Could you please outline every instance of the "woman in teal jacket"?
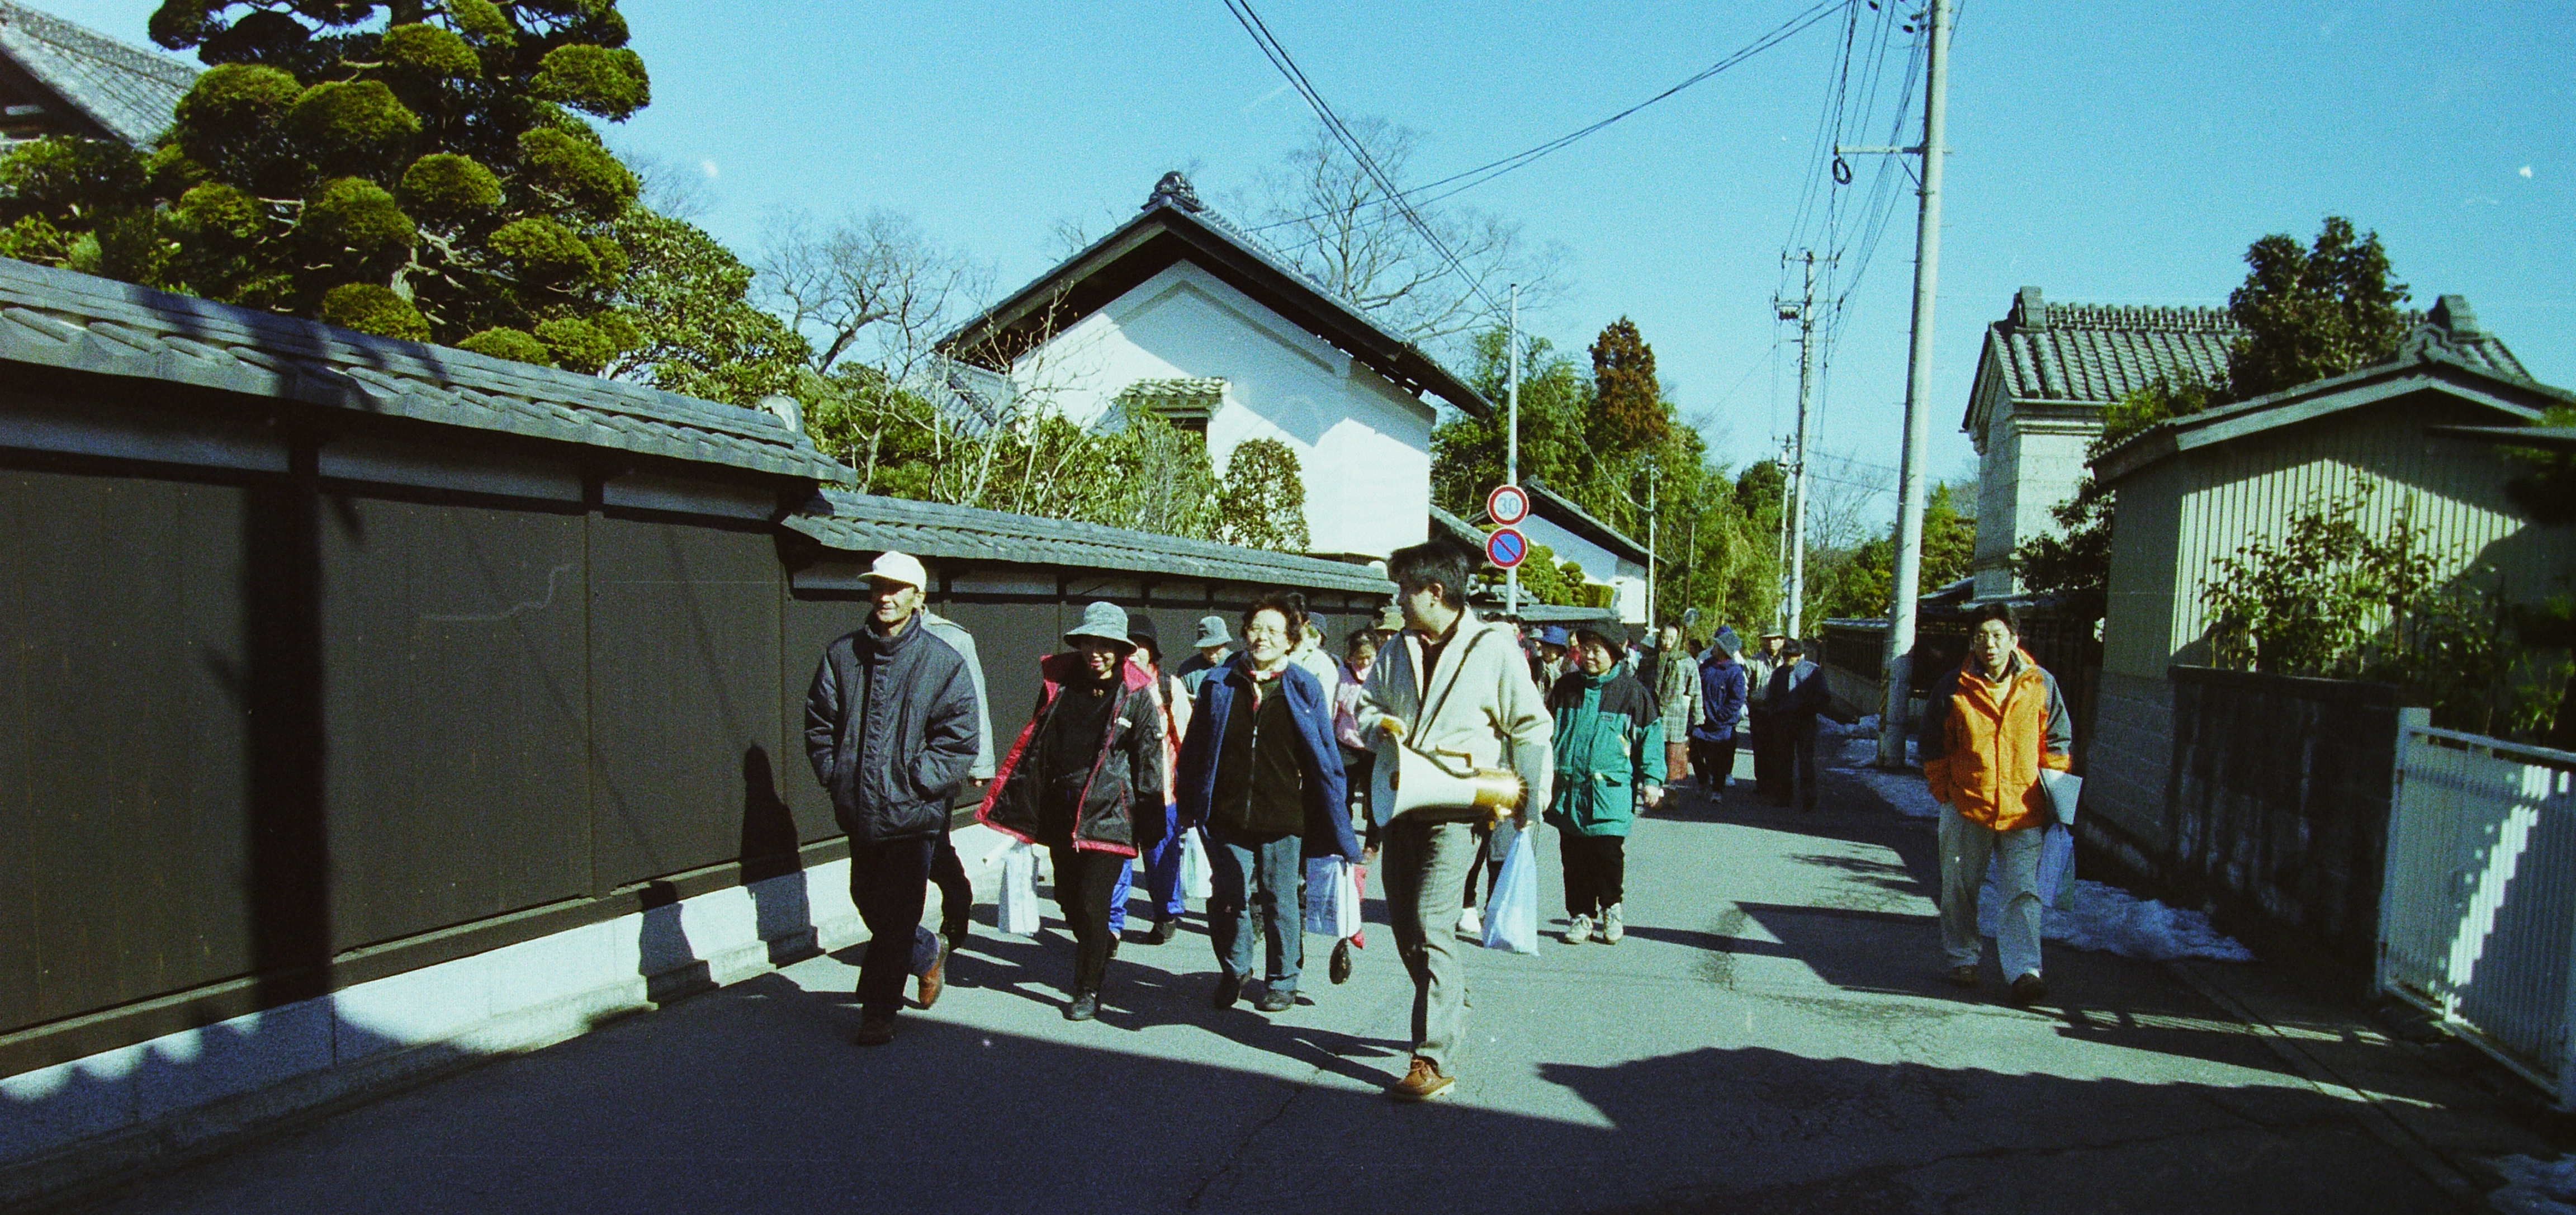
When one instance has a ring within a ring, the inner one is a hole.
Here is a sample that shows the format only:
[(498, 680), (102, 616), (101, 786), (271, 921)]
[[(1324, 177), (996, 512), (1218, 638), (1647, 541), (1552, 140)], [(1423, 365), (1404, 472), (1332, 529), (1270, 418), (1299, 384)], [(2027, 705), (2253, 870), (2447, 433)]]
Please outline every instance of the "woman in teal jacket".
[(1662, 721), (1655, 697), (1638, 679), (1617, 666), (1617, 647), (1607, 633), (1589, 625), (1574, 634), (1576, 667), (1558, 680), (1547, 698), (1554, 722), (1555, 776), (1553, 799), (1545, 818), (1560, 830), (1569, 923), (1564, 939), (1569, 945), (1592, 940), (1597, 914), (1603, 943), (1615, 944), (1623, 938), (1624, 845), (1641, 796), (1649, 807), (1660, 802), (1666, 771)]

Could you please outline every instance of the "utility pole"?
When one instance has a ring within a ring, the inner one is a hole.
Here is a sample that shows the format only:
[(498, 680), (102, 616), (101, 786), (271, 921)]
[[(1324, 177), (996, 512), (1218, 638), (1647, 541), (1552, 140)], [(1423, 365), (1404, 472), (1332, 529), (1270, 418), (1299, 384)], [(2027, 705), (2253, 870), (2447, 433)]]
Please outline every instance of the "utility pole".
[[(1517, 325), (1519, 288), (1517, 282), (1510, 285), (1510, 321), (1507, 340), (1508, 351), (1506, 484), (1518, 485), (1518, 403), (1520, 372), (1520, 354)], [(1518, 569), (1517, 564), (1507, 571), (1507, 617), (1514, 619), (1516, 630), (1519, 604)]]
[(1887, 768), (1904, 768), (1922, 564), (1922, 533), (1926, 502), (1924, 466), (1928, 457), (1930, 384), (1941, 217), (1941, 196), (1946, 128), (1946, 92), (1951, 15), (1950, 0), (1930, 0), (1930, 27), (1921, 165), (1918, 243), (1900, 483), (1901, 491), (1887, 647), (1884, 664), (1885, 690), (1878, 749), (1878, 765)]
[(1647, 506), (1649, 517), (1648, 573), (1646, 593), (1647, 627), (1651, 630), (1656, 626), (1657, 554), (1657, 465), (1650, 458), (1647, 464), (1649, 483), (1649, 500)]
[[(1775, 570), (1786, 571), (1788, 561), (1789, 513), (1785, 496), (1781, 506), (1780, 519), (1775, 557)], [(1791, 631), (1788, 622), (1788, 600), (1784, 581), (1781, 588), (1783, 593), (1775, 617), (1776, 625), (1784, 635)], [(1794, 440), (1783, 436), (1779, 464), (1785, 475), (1790, 466)]]
[(1815, 254), (1809, 249), (1798, 258), (1804, 265), (1804, 288), (1799, 304), (1778, 306), (1780, 318), (1798, 320), (1800, 337), (1798, 414), (1788, 535), (1789, 586), (1785, 632), (1797, 637), (1803, 624), (1804, 608), (1808, 462), (1813, 439), (1813, 330)]

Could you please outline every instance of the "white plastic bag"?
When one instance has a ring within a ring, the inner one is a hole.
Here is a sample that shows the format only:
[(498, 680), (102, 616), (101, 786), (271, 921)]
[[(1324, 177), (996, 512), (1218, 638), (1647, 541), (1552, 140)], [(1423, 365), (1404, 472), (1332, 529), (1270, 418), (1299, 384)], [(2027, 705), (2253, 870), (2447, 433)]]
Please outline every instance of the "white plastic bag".
[(2037, 865), (2037, 894), (2043, 907), (2058, 910), (2072, 910), (2073, 902), (2075, 861), (2072, 834), (2064, 824), (2053, 824), (2046, 828)]
[(1528, 831), (1517, 832), (1511, 849), (1493, 886), (1483, 913), (1484, 947), (1526, 954), (1538, 953), (1538, 915), (1537, 880)]
[(1305, 883), (1305, 931), (1339, 939), (1351, 937), (1361, 929), (1361, 905), (1354, 867), (1344, 857), (1328, 856), (1306, 860)]
[(2063, 771), (2044, 769), (2039, 772), (2040, 783), (2049, 798), (2059, 824), (2071, 828), (2076, 818), (2083, 778)]
[(1025, 842), (1016, 842), (1004, 850), (1002, 862), (1002, 879), (998, 900), (997, 926), (1001, 933), (1034, 937), (1040, 930), (1041, 914), (1035, 887), (1036, 859), (1033, 847)]
[(1185, 898), (1205, 900), (1211, 897), (1213, 892), (1211, 864), (1203, 841), (1203, 832), (1196, 828), (1185, 828), (1180, 880)]

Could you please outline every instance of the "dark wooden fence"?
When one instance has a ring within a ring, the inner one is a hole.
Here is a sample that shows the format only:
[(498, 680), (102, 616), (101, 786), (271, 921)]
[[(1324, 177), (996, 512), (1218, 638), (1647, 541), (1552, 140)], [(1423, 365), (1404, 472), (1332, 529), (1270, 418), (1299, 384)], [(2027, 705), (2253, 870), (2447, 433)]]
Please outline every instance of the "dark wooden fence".
[(830, 810), (801, 754), (802, 696), (825, 641), (862, 623), (855, 573), (877, 548), (903, 546), (931, 563), (936, 604), (979, 634), (997, 731), (1015, 730), (1035, 692), (1035, 663), (1092, 596), (1152, 610), (1172, 651), (1185, 652), (1197, 614), (1237, 611), (1262, 587), (1306, 590), (1336, 625), (1373, 613), (1388, 588), (1366, 568), (948, 508), (818, 494), (840, 471), (783, 420), (625, 385), (353, 334), (0, 260), (0, 673), (0, 1077), (115, 1048), (843, 856)]
[(2231, 930), (2290, 948), (2322, 951), (2340, 965), (2368, 967), (2374, 950), (2395, 771), (2398, 695), (2392, 686), (2176, 666), (2172, 670), (2175, 736), (2164, 840), (2153, 841), (2163, 892), (2187, 905), (2212, 905)]

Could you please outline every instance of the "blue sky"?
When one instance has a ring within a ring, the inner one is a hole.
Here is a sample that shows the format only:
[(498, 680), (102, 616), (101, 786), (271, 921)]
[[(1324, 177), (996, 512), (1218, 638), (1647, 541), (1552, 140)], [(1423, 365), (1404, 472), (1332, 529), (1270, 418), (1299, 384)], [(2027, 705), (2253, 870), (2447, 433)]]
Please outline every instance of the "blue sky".
[[(1984, 329), (2028, 283), (2059, 301), (2220, 304), (2242, 277), (2242, 249), (2268, 231), (2311, 236), (2327, 212), (2379, 231), (2418, 305), (2458, 292), (2543, 381), (2576, 387), (2576, 71), (2576, 2), (2131, 4), (1966, 0), (1954, 44), (1946, 215), (1933, 387), (1935, 476), (1966, 469), (1973, 457), (1958, 428)], [(1244, 185), (1308, 132), (1310, 115), (1217, 0), (1141, 4), (624, 2), (656, 99), (612, 140), (713, 174), (710, 229), (747, 252), (773, 208), (906, 210), (937, 237), (993, 262), (1007, 287), (1050, 265), (1055, 221), (1131, 210), (1163, 170), (1192, 165), (1206, 194)], [(1831, 22), (1572, 147), (1459, 198), (1564, 246), (1573, 291), (1528, 326), (1575, 351), (1620, 314), (1636, 319), (1686, 409), (1708, 415), (1711, 444), (1731, 461), (1757, 458), (1791, 422), (1796, 365), (1771, 310), (1839, 35)], [(1261, 13), (1337, 111), (1385, 118), (1421, 132), (1416, 177), (1442, 177), (1584, 125), (1687, 76), (1807, 6), (1810, 0), (1691, 5), (1261, 2)], [(1897, 463), (1914, 230), (1910, 192), (1848, 311), (1819, 431), (1824, 449), (1873, 464)], [(35, 0), (66, 17), (139, 41), (152, 0)]]

